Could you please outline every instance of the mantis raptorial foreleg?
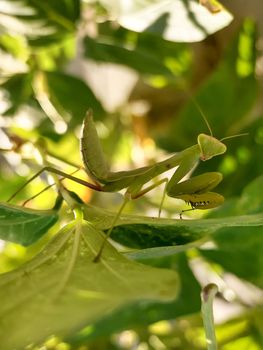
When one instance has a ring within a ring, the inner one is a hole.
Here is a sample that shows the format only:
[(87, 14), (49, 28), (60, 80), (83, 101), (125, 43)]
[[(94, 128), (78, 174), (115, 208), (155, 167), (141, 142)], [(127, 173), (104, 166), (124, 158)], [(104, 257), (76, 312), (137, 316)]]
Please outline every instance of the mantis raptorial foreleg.
[(209, 191), (217, 186), (222, 180), (222, 176), (221, 173), (215, 172), (210, 172), (197, 176), (193, 177), (185, 181), (175, 184), (169, 188), (168, 196), (184, 200), (187, 204), (191, 205), (191, 209), (183, 210), (180, 215), (180, 219), (183, 212), (196, 209), (207, 209), (214, 208), (218, 206), (224, 202), (224, 197), (217, 193), (211, 192)]

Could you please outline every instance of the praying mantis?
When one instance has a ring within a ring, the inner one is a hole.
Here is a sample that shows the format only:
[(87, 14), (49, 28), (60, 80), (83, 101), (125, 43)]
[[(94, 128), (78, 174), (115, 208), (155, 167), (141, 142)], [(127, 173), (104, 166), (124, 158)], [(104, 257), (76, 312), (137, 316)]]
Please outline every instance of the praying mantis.
[[(48, 166), (43, 168), (26, 182), (8, 201), (12, 200), (26, 185), (41, 174), (42, 172), (47, 171), (75, 181), (94, 190), (102, 192), (116, 192), (126, 188), (123, 203), (114, 219), (112, 224), (106, 235), (105, 241), (110, 235), (120, 215), (128, 201), (142, 196), (161, 184), (165, 183), (165, 188), (159, 210), (159, 217), (161, 210), (165, 195), (183, 200), (192, 207), (187, 210), (200, 209), (207, 209), (214, 208), (220, 205), (224, 202), (224, 197), (217, 193), (210, 191), (222, 181), (222, 174), (218, 172), (208, 172), (180, 182), (193, 168), (199, 160), (206, 161), (218, 155), (224, 154), (227, 149), (224, 143), (211, 135), (201, 134), (198, 135), (196, 144), (185, 149), (160, 162), (132, 170), (112, 172), (105, 158), (93, 119), (93, 115), (91, 110), (89, 110), (83, 122), (80, 142), (80, 146), (84, 167), (89, 176), (95, 183), (91, 183), (86, 181), (65, 173), (58, 169)], [(177, 167), (173, 175), (170, 179), (164, 178), (159, 180), (155, 183), (146, 187), (143, 186), (156, 177), (175, 167)], [(102, 253), (104, 244), (103, 243), (94, 261), (98, 261)]]
[[(187, 202), (195, 209), (207, 209), (216, 207), (224, 202), (224, 197), (216, 193), (210, 192), (222, 179), (221, 173), (215, 172), (206, 173), (187, 180), (180, 183), (179, 182), (196, 164), (199, 160), (206, 161), (217, 155), (225, 153), (227, 148), (223, 143), (212, 136), (201, 134), (198, 137), (198, 143), (178, 153), (163, 161), (147, 166), (132, 170), (126, 171), (111, 172), (105, 159), (91, 113), (90, 111), (86, 117), (83, 124), (81, 142), (80, 140), (82, 158), (86, 170), (90, 177), (94, 180), (99, 191), (110, 192), (115, 192), (126, 188), (125, 198), (130, 199), (136, 199), (153, 189), (153, 188), (166, 182), (165, 190), (168, 196), (181, 199)], [(170, 180), (166, 178), (160, 180), (154, 184), (142, 189), (143, 185), (146, 184), (159, 175), (175, 167), (178, 167)]]

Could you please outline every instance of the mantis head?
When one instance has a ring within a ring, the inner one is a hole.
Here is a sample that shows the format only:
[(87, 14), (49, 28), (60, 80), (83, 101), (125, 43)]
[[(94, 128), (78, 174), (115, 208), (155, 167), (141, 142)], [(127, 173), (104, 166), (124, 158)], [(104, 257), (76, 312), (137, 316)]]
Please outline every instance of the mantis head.
[(200, 148), (201, 152), (201, 156), (200, 159), (204, 161), (208, 160), (215, 156), (222, 154), (226, 152), (227, 148), (223, 143), (212, 136), (211, 136), (204, 134), (199, 134), (198, 137), (198, 144)]
[(198, 135), (197, 141), (200, 148), (201, 154), (200, 159), (204, 161), (208, 160), (215, 156), (222, 154), (226, 152), (227, 148), (221, 141), (212, 136), (212, 130), (202, 110), (197, 102), (193, 99), (193, 101), (200, 113), (203, 119), (207, 126), (210, 133), (210, 135), (203, 134), (203, 133)]

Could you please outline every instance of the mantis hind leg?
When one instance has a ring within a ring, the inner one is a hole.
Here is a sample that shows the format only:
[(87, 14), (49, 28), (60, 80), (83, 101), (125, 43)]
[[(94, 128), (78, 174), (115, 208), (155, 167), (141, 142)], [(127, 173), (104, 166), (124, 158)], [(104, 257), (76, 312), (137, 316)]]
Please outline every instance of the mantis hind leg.
[(101, 245), (99, 250), (97, 254), (93, 260), (93, 262), (99, 262), (101, 256), (105, 245), (113, 230), (115, 225), (119, 218), (121, 214), (129, 200), (129, 198), (128, 197), (124, 197), (124, 200), (122, 204), (114, 218), (110, 228), (108, 230), (105, 236), (102, 244)]
[(114, 218), (112, 223), (104, 238), (104, 240), (99, 250), (99, 251), (93, 260), (93, 262), (99, 262), (101, 256), (105, 245), (107, 240), (110, 236), (113, 230), (115, 225), (117, 222), (127, 203), (131, 200), (136, 199), (142, 196), (153, 189), (165, 182), (166, 182), (165, 188), (163, 194), (159, 209), (158, 216), (159, 217), (160, 217), (161, 211), (165, 196), (166, 187), (168, 182), (167, 178), (160, 180), (154, 184), (147, 187), (140, 191), (136, 192), (132, 192), (132, 190), (128, 189), (125, 195), (124, 200), (115, 217)]
[(136, 199), (142, 196), (150, 191), (155, 188), (161, 185), (161, 184), (166, 183), (165, 186), (162, 197), (159, 207), (158, 213), (158, 217), (160, 217), (166, 193), (166, 189), (168, 184), (168, 178), (163, 178), (165, 179), (162, 179), (138, 192), (134, 194), (131, 194), (130, 197), (132, 199)]
[[(51, 188), (56, 185), (56, 182), (53, 182), (53, 183), (47, 186), (43, 189), (31, 197), (27, 199), (27, 200), (23, 202), (22, 206), (25, 206), (27, 203), (41, 195), (41, 194), (45, 192)], [(73, 172), (68, 175), (72, 175), (79, 171), (81, 169), (78, 169)], [(63, 177), (58, 181), (61, 181), (65, 179), (65, 177)]]
[(165, 182), (165, 186), (163, 192), (161, 201), (159, 207), (158, 214), (158, 218), (162, 217), (161, 216), (161, 212), (163, 207), (163, 205), (165, 198), (167, 188), (168, 182), (169, 181), (168, 178), (165, 178), (163, 182)]
[(7, 201), (8, 202), (9, 202), (23, 189), (32, 181), (46, 171), (52, 173), (62, 176), (63, 178), (67, 178), (78, 183), (97, 191), (101, 191), (103, 190), (101, 186), (97, 184), (96, 185), (68, 174), (55, 168), (48, 166), (43, 168), (34, 175), (19, 188)]

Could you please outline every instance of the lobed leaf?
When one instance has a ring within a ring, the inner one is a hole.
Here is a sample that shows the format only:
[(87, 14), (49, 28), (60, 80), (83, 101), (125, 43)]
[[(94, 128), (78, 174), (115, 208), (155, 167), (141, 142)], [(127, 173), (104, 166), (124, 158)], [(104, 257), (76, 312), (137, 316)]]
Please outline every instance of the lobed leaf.
[(51, 210), (46, 211), (29, 209), (7, 204), (0, 203), (0, 239), (20, 244), (24, 246), (28, 246), (32, 244), (42, 237), (50, 227), (52, 227), (57, 220), (58, 216), (56, 212)]
[[(151, 266), (166, 268), (170, 268), (178, 272), (180, 279), (180, 292), (176, 300), (167, 303), (148, 301), (137, 301), (123, 307), (118, 308), (90, 326), (88, 326), (69, 339), (70, 343), (84, 344), (97, 338), (108, 336), (113, 333), (127, 329), (136, 328), (147, 325), (165, 319), (173, 319), (185, 315), (193, 314), (200, 311), (200, 287), (188, 265), (187, 258), (184, 253), (174, 253), (167, 256), (166, 248), (154, 248), (155, 252), (154, 257), (151, 251), (153, 249), (147, 249), (136, 252), (125, 254), (127, 257)], [(176, 247), (168, 247), (174, 250)]]
[(89, 224), (79, 221), (67, 225), (45, 248), (40, 254), (17, 270), (4, 274), (0, 276), (0, 296), (1, 300), (0, 311), (0, 339), (1, 347), (6, 350), (21, 349), (29, 344), (38, 344), (49, 336), (55, 335), (63, 338), (72, 334), (116, 309), (126, 304), (141, 300), (147, 300), (170, 301), (175, 298), (178, 292), (178, 278), (176, 272), (170, 270), (153, 268), (131, 261), (119, 254), (116, 249), (107, 243), (101, 259), (97, 264), (93, 260), (103, 240), (103, 236)]
[[(239, 277), (255, 284), (261, 288), (263, 287), (263, 279), (262, 275), (263, 263), (262, 255), (263, 247), (263, 233), (262, 226), (241, 226), (238, 228), (230, 227), (226, 224), (213, 234), (213, 239), (216, 244), (214, 248), (212, 249), (201, 250), (202, 255), (214, 262), (221, 265), (226, 270), (233, 273)], [(263, 199), (261, 193), (261, 189), (263, 185), (263, 176), (260, 176), (247, 186), (244, 190), (240, 199), (234, 202), (236, 213), (251, 213), (250, 217), (254, 216), (263, 217)], [(224, 206), (219, 210), (218, 214), (225, 215), (225, 209)], [(222, 222), (227, 222), (227, 218), (221, 217)]]
[[(180, 245), (202, 239), (207, 239), (221, 229), (226, 227), (230, 227), (237, 231), (242, 227), (246, 227), (252, 229), (250, 230), (263, 228), (263, 213), (235, 216), (223, 218), (191, 220), (181, 220), (147, 217), (128, 215), (121, 215), (117, 223), (112, 232), (111, 237), (118, 242), (126, 246), (134, 248), (145, 248), (175, 245)], [(96, 225), (97, 228), (107, 231), (111, 226), (115, 214), (108, 211), (88, 206), (85, 206), (85, 217)]]

